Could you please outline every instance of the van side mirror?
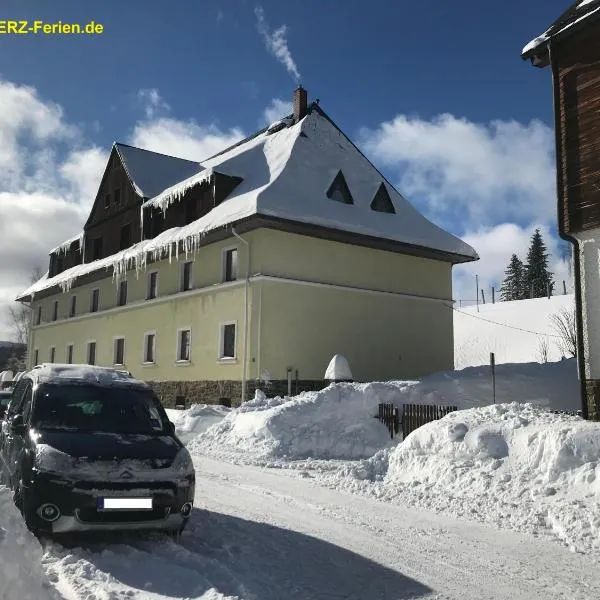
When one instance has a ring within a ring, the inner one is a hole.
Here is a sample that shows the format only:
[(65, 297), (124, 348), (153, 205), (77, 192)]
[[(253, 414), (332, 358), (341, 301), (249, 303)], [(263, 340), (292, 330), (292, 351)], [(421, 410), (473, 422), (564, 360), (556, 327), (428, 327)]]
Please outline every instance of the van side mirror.
[(26, 430), (26, 426), (24, 422), (23, 415), (19, 414), (14, 417), (10, 423), (10, 428), (12, 432), (18, 435), (24, 434)]

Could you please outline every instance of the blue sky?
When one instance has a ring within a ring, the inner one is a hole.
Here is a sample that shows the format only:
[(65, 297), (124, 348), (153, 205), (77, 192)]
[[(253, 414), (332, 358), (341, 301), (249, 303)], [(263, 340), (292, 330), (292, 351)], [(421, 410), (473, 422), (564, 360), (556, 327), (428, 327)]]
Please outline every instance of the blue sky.
[[(557, 255), (553, 159), (551, 75), (520, 60), (520, 48), (541, 32), (569, 5), (565, 0), (487, 2), (427, 0), (419, 2), (306, 0), (302, 2), (262, 1), (263, 28), (261, 34), (256, 3), (245, 0), (99, 2), (3, 0), (0, 18), (87, 23), (90, 19), (102, 24), (106, 32), (99, 36), (0, 36), (0, 136), (5, 140), (0, 152), (0, 215), (21, 210), (26, 232), (38, 240), (17, 262), (21, 271), (10, 274), (10, 286), (0, 275), (0, 304), (18, 292), (27, 267), (44, 259), (49, 248), (77, 231), (90, 204), (109, 147), (115, 139), (196, 160), (264, 124), (266, 109), (272, 118), (291, 97), (295, 82), (290, 64), (299, 72), (303, 84), (344, 131), (360, 145), (403, 193), (435, 222), (474, 244), (483, 259), (476, 265), (455, 270), (455, 297), (468, 298), (470, 282), (477, 271), (484, 286), (497, 285), (512, 250), (523, 254), (533, 228), (539, 226), (548, 232), (550, 248)], [(289, 52), (287, 68), (270, 50), (267, 42), (281, 26), (280, 36)], [(39, 204), (55, 226), (38, 236), (31, 221), (39, 218)], [(553, 265), (558, 277), (565, 277), (566, 265)]]

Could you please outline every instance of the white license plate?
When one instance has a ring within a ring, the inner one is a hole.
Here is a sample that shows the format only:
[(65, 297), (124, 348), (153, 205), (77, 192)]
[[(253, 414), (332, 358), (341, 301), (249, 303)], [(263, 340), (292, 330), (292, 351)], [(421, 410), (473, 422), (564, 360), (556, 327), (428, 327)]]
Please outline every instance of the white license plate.
[(152, 498), (98, 498), (97, 507), (99, 511), (124, 510), (153, 510), (153, 505)]

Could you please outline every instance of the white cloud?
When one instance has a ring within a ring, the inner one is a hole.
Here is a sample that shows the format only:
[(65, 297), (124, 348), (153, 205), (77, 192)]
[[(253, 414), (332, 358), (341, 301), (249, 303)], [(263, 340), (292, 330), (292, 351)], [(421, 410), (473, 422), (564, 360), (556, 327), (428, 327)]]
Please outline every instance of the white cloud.
[(137, 94), (137, 98), (140, 104), (144, 107), (146, 118), (150, 119), (155, 117), (159, 114), (165, 113), (170, 111), (170, 106), (161, 96), (159, 92), (155, 87), (150, 89), (140, 89)]
[(289, 74), (293, 77), (296, 82), (300, 81), (301, 77), (294, 60), (289, 49), (286, 37), (287, 31), (287, 26), (283, 25), (277, 29), (271, 32), (264, 15), (264, 9), (260, 6), (255, 7), (255, 13), (257, 20), (257, 28), (262, 37), (268, 51), (280, 61), (286, 68)]
[(538, 120), (525, 125), (512, 121), (493, 121), (486, 126), (445, 114), (429, 121), (400, 115), (391, 121), (383, 123), (375, 130), (363, 130), (361, 134), (362, 144), (368, 153), (381, 164), (397, 169), (399, 188), (408, 196), (421, 198), (431, 215), (443, 219), (459, 219), (467, 225), (471, 223), (490, 225), (505, 221), (527, 222), (538, 218), (544, 222), (556, 216), (553, 144), (553, 131)]
[(269, 125), (291, 114), (293, 110), (292, 102), (283, 100), (279, 98), (274, 98), (269, 105), (264, 109), (260, 125), (262, 127)]
[(163, 117), (155, 120), (149, 120), (136, 124), (131, 137), (131, 143), (142, 148), (191, 160), (202, 161), (244, 137), (242, 130), (238, 128), (232, 128), (224, 132), (214, 125), (202, 126), (192, 120), (183, 121), (172, 118)]

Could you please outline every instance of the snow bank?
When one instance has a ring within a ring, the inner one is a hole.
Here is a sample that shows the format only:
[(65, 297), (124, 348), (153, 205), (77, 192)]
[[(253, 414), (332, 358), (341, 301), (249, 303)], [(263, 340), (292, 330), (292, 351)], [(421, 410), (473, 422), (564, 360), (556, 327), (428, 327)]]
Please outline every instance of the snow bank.
[(517, 363), (541, 361), (540, 344), (548, 343), (548, 361), (558, 361), (564, 353), (559, 347), (561, 341), (552, 323), (552, 316), (564, 310), (574, 310), (574, 294), (551, 297), (480, 305), (479, 310), (474, 306), (454, 310), (454, 334), (455, 368), (460, 369), (470, 366), (489, 364), (490, 352), (494, 352), (496, 363)]
[(231, 412), (231, 408), (218, 405), (197, 404), (192, 406), (186, 410), (166, 409), (169, 419), (175, 424), (177, 436), (185, 443), (207, 430), (211, 426), (220, 421)]
[(268, 399), (258, 390), (254, 399), (233, 410), (221, 421), (194, 439), (189, 446), (191, 451), (206, 452), (236, 461), (241, 460), (256, 462), (272, 460), (327, 459), (357, 459), (369, 457), (379, 450), (390, 446), (392, 442), (386, 428), (376, 418), (378, 402), (390, 402), (407, 383), (387, 384), (381, 383), (361, 384), (339, 383), (318, 392), (307, 392), (292, 398), (276, 398)]
[[(566, 410), (573, 411), (581, 409), (580, 391), (575, 358), (562, 361), (546, 363), (501, 364), (496, 366), (496, 403), (517, 402), (534, 403), (552, 410)], [(491, 367), (486, 366), (466, 368), (462, 370), (436, 373), (425, 377), (415, 385), (405, 387), (397, 397), (396, 404), (406, 403), (448, 405), (456, 406), (461, 409), (493, 404), (493, 395)]]
[(454, 412), (413, 432), (402, 444), (389, 453), (389, 464), (384, 484), (392, 495), (395, 491), (405, 498), (430, 507), (448, 509), (456, 513), (509, 524), (520, 530), (533, 531), (547, 527), (575, 551), (600, 547), (600, 425), (580, 418), (550, 413), (532, 405), (512, 403)]
[(5, 600), (43, 600), (51, 597), (41, 568), (42, 550), (36, 538), (26, 528), (22, 518), (14, 505), (11, 494), (7, 488), (0, 486), (0, 599)]

